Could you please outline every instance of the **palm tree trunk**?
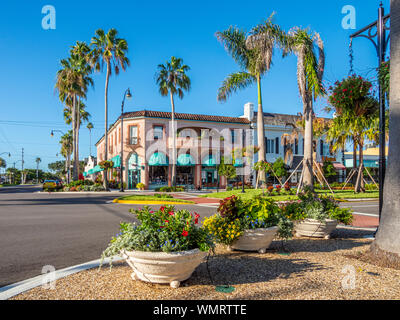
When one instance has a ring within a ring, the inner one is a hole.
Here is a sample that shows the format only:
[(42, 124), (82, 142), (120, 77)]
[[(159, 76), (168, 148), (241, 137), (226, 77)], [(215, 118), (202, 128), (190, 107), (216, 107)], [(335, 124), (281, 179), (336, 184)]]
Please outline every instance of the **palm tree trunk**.
[[(105, 138), (105, 151), (104, 160), (108, 160), (108, 90), (110, 71), (110, 62), (107, 62), (107, 70), (105, 88)], [(108, 182), (107, 171), (109, 170), (104, 170), (104, 179), (103, 184), (105, 189), (108, 190)]]
[(77, 170), (78, 180), (79, 178), (80, 169), (79, 154), (79, 139), (80, 121), (80, 98), (78, 98), (78, 106), (76, 109), (76, 147), (77, 163), (76, 161), (77, 166)]
[(76, 139), (76, 95), (74, 95), (73, 100), (72, 120), (73, 138), (73, 157), (74, 161), (73, 170), (73, 179), (74, 181), (78, 180), (77, 156)]
[(364, 192), (365, 192), (365, 189), (363, 175), (363, 143), (361, 140), (358, 145), (359, 145), (359, 165), (357, 178), (355, 186), (355, 193)]
[(393, 264), (400, 264), (400, 241), (399, 241), (400, 227), (400, 145), (397, 140), (400, 135), (400, 98), (400, 2), (396, 0), (391, 0), (391, 24), (390, 29), (391, 37), (390, 46), (391, 44), (390, 86), (390, 92), (389, 141), (389, 148), (387, 172), (385, 178), (383, 201), (383, 205), (379, 227), (376, 238), (371, 247), (373, 253), (383, 260), (389, 261)]
[(303, 187), (309, 187), (312, 191), (314, 187), (313, 170), (313, 134), (312, 103), (309, 98), (309, 100), (304, 107), (305, 130), (304, 131), (304, 150), (303, 165), (304, 169), (303, 180)]
[[(264, 118), (262, 102), (261, 85), (261, 78), (259, 74), (257, 77), (258, 96), (258, 100), (257, 123), (257, 141), (259, 149), (258, 156), (258, 161), (266, 161), (265, 138)], [(258, 182), (261, 182), (262, 186), (265, 187), (266, 181), (265, 171), (259, 170), (258, 173), (258, 181), (256, 187), (258, 189)]]
[[(353, 170), (356, 170), (357, 168), (357, 143), (355, 138), (353, 136)], [(352, 179), (353, 184), (355, 185), (356, 181), (355, 174)]]
[(171, 106), (172, 110), (171, 115), (172, 126), (171, 127), (173, 140), (172, 155), (171, 181), (171, 185), (175, 187), (176, 185), (176, 137), (175, 118), (175, 112), (174, 101), (172, 92), (170, 92)]

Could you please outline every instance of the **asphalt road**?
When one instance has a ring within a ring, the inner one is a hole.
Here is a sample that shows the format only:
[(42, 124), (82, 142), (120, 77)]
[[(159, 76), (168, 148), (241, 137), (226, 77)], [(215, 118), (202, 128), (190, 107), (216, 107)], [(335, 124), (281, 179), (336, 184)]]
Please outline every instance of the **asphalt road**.
[[(133, 216), (128, 212), (129, 208), (138, 206), (108, 203), (117, 196), (113, 194), (88, 194), (36, 193), (40, 188), (33, 186), (22, 186), (18, 187), (0, 188), (0, 287), (36, 276), (41, 274), (43, 266), (50, 265), (60, 269), (100, 258), (102, 252), (106, 247), (111, 237), (118, 233), (120, 221), (133, 221)], [(185, 208), (198, 213), (203, 217), (211, 215), (215, 212), (215, 208), (203, 206), (182, 205), (178, 208)]]
[[(18, 187), (6, 187), (0, 188), (0, 287), (36, 276), (41, 274), (43, 266), (50, 265), (60, 269), (99, 258), (112, 236), (118, 233), (120, 221), (133, 221), (133, 216), (128, 212), (129, 208), (139, 206), (110, 203), (118, 194), (92, 194), (34, 193), (41, 189), (34, 186), (20, 186)], [(378, 206), (375, 202), (353, 202), (343, 203), (342, 206), (353, 207), (354, 211), (368, 215), (377, 215)], [(180, 205), (179, 208), (185, 208), (200, 214), (202, 218), (209, 216), (215, 213), (216, 206), (204, 204), (205, 205)]]

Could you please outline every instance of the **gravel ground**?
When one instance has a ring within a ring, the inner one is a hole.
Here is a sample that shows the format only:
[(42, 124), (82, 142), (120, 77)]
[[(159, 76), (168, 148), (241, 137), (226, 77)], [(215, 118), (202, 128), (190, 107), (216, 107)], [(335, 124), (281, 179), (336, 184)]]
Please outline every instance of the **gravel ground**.
[[(286, 242), (274, 241), (266, 254), (238, 252), (228, 252), (223, 246), (218, 246), (215, 251), (217, 255), (210, 255), (208, 266), (212, 279), (210, 278), (205, 261), (196, 269), (191, 278), (186, 281), (177, 289), (173, 289), (166, 285), (153, 284), (132, 280), (130, 276), (132, 270), (126, 263), (121, 262), (114, 265), (111, 272), (107, 265), (101, 269), (92, 269), (75, 274), (57, 281), (55, 290), (38, 287), (12, 298), (20, 300), (27, 299), (80, 299), (89, 300), (116, 299), (120, 300), (129, 299), (149, 300), (178, 299), (209, 299), (213, 300), (228, 299), (340, 299), (348, 300), (359, 299), (400, 299), (400, 270), (375, 265), (366, 261), (365, 257), (372, 240), (363, 238), (367, 233), (352, 230), (338, 229), (330, 240), (303, 238), (298, 238)], [(353, 269), (355, 277), (355, 289), (346, 289), (341, 286), (349, 271)], [(232, 293), (220, 293), (215, 290), (216, 285), (233, 285), (235, 289)]]

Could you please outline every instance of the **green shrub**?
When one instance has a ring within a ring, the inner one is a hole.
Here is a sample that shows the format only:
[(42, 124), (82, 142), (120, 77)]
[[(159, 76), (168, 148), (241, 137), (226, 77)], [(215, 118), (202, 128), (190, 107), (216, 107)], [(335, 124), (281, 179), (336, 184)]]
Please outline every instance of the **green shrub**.
[(204, 226), (216, 242), (228, 245), (232, 244), (236, 240), (243, 234), (244, 230), (250, 229), (265, 228), (274, 226), (278, 226), (278, 236), (286, 239), (292, 237), (293, 222), (285, 216), (282, 209), (272, 200), (261, 195), (259, 195), (247, 200), (242, 200), (234, 196), (225, 199), (220, 202), (220, 206), (217, 208), (218, 213), (204, 220)]

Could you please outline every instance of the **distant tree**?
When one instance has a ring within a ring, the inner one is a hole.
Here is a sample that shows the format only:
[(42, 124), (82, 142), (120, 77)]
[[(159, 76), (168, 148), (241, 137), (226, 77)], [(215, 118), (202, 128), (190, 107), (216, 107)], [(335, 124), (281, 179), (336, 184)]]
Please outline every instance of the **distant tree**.
[(60, 160), (62, 161), (58, 161), (51, 163), (48, 164), (48, 169), (52, 171), (56, 176), (60, 177), (66, 173), (65, 170), (65, 166), (66, 166), (65, 162), (67, 161), (63, 160)]
[(219, 175), (225, 177), (228, 181), (228, 179), (232, 179), (236, 178), (237, 174), (236, 173), (236, 168), (231, 164), (225, 164), (225, 161), (223, 157), (222, 156), (220, 164), (218, 166), (218, 173)]
[(0, 156), (0, 168), (6, 168), (6, 161), (2, 158)]

